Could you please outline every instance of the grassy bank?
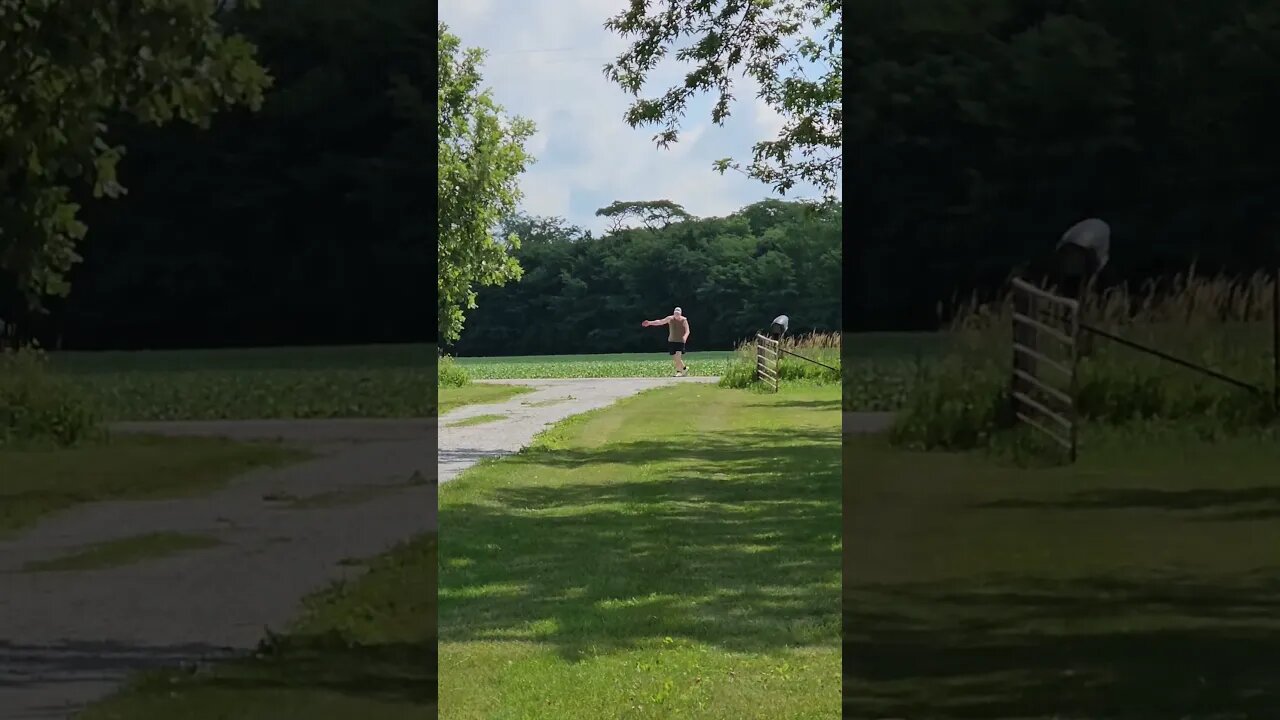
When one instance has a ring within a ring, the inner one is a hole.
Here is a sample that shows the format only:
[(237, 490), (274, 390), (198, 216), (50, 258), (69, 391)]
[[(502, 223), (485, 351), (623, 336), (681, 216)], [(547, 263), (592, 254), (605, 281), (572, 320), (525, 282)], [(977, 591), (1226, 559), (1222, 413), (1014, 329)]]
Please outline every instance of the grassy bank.
[(835, 387), (794, 389), (768, 396), (703, 386), (685, 386), (651, 392), (561, 424), (520, 455), (479, 465), (441, 489), (442, 548), (440, 590), (442, 718), (819, 718), (835, 716), (839, 694), (838, 536), (839, 398)]
[(196, 669), (145, 673), (118, 695), (78, 716), (78, 720), (310, 720), (349, 720), (353, 718), (376, 718), (380, 720), (419, 720), (436, 716), (436, 538), (430, 535), (400, 547), (375, 561), (359, 580), (330, 589), (307, 600), (301, 619), (284, 634), (270, 637), (252, 657)]
[(1265, 717), (1280, 705), (1280, 679), (1268, 659), (1280, 651), (1278, 559), (1274, 549), (1280, 542), (1280, 437), (1241, 436), (1207, 444), (1185, 429), (1146, 427), (1094, 433), (1077, 466), (1030, 470), (1013, 467), (979, 453), (915, 452), (892, 448), (885, 438), (851, 438), (844, 447), (845, 567), (845, 711), (852, 717), (1008, 718), (1118, 717), (1131, 707), (1135, 717)]

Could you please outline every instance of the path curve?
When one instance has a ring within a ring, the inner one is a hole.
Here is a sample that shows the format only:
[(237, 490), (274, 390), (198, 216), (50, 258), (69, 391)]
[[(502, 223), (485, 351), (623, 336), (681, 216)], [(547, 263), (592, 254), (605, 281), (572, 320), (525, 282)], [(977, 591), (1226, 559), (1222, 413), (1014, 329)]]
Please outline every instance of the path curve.
[[(536, 435), (548, 427), (573, 415), (608, 406), (620, 399), (651, 389), (685, 383), (718, 383), (718, 377), (660, 378), (539, 379), (483, 381), (492, 384), (516, 385), (535, 388), (533, 392), (521, 394), (501, 403), (462, 406), (440, 417), (438, 463), (439, 483), (445, 483), (481, 460), (513, 453), (528, 445)], [(476, 425), (458, 425), (459, 421), (490, 414), (503, 416), (504, 420)]]
[[(220, 436), (243, 440), (277, 439), (312, 449), (318, 457), (290, 466), (251, 472), (208, 494), (169, 500), (108, 502), (76, 507), (48, 518), (13, 539), (0, 540), (0, 718), (7, 720), (60, 720), (111, 693), (137, 669), (173, 666), (253, 650), (268, 627), (278, 631), (296, 617), (301, 599), (337, 580), (355, 577), (363, 570), (342, 561), (377, 556), (396, 544), (436, 529), (436, 489), (432, 456), (436, 420), (292, 420), (284, 421), (127, 423), (112, 427), (116, 432), (190, 436)], [(207, 534), (222, 541), (217, 547), (110, 569), (43, 573), (22, 572), (25, 563), (58, 556), (74, 548), (129, 536), (164, 531)], [(297, 508), (285, 499), (321, 495), (340, 498), (330, 506)]]
[[(202, 661), (253, 650), (267, 627), (278, 630), (295, 618), (301, 599), (337, 580), (356, 577), (362, 570), (343, 561), (377, 556), (397, 543), (436, 529), (437, 481), (446, 482), (481, 459), (516, 452), (550, 424), (648, 389), (679, 383), (715, 382), (716, 378), (684, 378), (493, 381), (536, 388), (502, 403), (463, 406), (437, 420), (283, 420), (122, 423), (112, 427), (115, 432), (283, 441), (312, 449), (318, 457), (289, 467), (251, 472), (210, 494), (170, 500), (109, 502), (77, 507), (49, 518), (14, 539), (0, 540), (0, 717), (4, 720), (60, 720), (114, 691), (136, 670)], [(223, 542), (217, 547), (112, 569), (47, 573), (22, 573), (25, 563), (51, 558), (78, 547), (133, 535), (167, 531), (209, 534)], [(355, 491), (375, 493), (327, 507), (294, 508), (276, 500)], [(490, 413), (505, 419), (481, 425), (451, 426), (460, 420)], [(438, 449), (436, 465), (430, 463), (431, 449)]]

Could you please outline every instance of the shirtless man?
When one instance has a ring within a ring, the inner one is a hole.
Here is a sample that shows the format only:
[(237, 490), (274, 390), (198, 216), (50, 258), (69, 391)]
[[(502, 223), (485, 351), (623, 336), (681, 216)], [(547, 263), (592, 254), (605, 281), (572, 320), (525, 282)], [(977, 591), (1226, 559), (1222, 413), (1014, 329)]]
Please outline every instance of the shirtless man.
[(669, 329), (668, 342), (668, 351), (673, 358), (673, 362), (676, 370), (675, 377), (686, 377), (688, 369), (682, 358), (690, 332), (689, 320), (683, 316), (681, 307), (675, 307), (672, 314), (660, 320), (646, 320), (642, 322), (643, 327), (667, 325)]

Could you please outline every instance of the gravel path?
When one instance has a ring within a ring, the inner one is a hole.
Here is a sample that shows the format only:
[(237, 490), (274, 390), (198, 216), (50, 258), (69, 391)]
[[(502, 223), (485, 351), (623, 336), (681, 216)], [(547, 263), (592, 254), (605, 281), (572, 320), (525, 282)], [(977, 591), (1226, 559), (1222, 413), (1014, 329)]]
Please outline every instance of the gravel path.
[[(64, 719), (81, 706), (109, 694), (134, 670), (198, 660), (254, 648), (268, 626), (278, 630), (296, 616), (300, 599), (338, 579), (355, 576), (361, 569), (340, 564), (344, 559), (374, 557), (401, 541), (435, 529), (436, 488), (433, 481), (434, 419), (397, 421), (303, 421), (131, 423), (118, 430), (177, 435), (228, 436), (243, 440), (281, 438), (319, 451), (319, 457), (290, 467), (252, 472), (219, 491), (202, 496), (160, 501), (102, 503), (79, 507), (50, 518), (15, 539), (0, 542), (0, 720)], [(220, 546), (112, 569), (45, 573), (21, 572), (25, 563), (57, 556), (77, 547), (145, 533), (167, 531), (208, 534), (223, 542)], [(302, 509), (291, 507), (287, 499), (329, 494), (331, 505)]]
[(844, 412), (842, 419), (842, 431), (844, 435), (859, 434), (872, 434), (887, 430), (892, 424), (894, 417), (894, 413), (888, 412)]
[[(118, 425), (116, 431), (241, 439), (279, 439), (311, 448), (319, 457), (290, 467), (249, 473), (217, 492), (183, 499), (102, 503), (79, 507), (52, 517), (12, 540), (0, 540), (0, 720), (62, 720), (86, 704), (110, 694), (135, 670), (205, 660), (253, 649), (267, 627), (278, 630), (295, 618), (301, 599), (335, 581), (360, 574), (343, 560), (377, 556), (396, 543), (436, 529), (437, 480), (444, 482), (481, 459), (517, 451), (547, 426), (569, 416), (608, 405), (637, 392), (674, 383), (707, 382), (716, 378), (513, 381), (537, 390), (498, 404), (464, 406), (440, 418), (437, 465), (429, 457), (436, 445), (436, 420), (350, 420), (133, 423)], [(113, 569), (44, 573), (22, 572), (25, 563), (55, 557), (78, 547), (141, 534), (166, 531), (207, 534), (223, 542), (219, 546)], [(485, 413), (503, 415), (505, 420), (453, 428), (451, 423)], [(323, 506), (294, 507), (289, 500), (321, 495), (337, 500)]]
[[(533, 437), (550, 425), (574, 415), (610, 405), (620, 399), (646, 390), (678, 383), (718, 382), (717, 377), (689, 377), (685, 378), (626, 378), (487, 381), (498, 384), (520, 385), (535, 388), (534, 392), (521, 394), (501, 404), (463, 406), (440, 417), (438, 480), (443, 484), (480, 460), (515, 452), (529, 444)], [(455, 425), (469, 418), (489, 414), (503, 415), (505, 420), (473, 425)]]

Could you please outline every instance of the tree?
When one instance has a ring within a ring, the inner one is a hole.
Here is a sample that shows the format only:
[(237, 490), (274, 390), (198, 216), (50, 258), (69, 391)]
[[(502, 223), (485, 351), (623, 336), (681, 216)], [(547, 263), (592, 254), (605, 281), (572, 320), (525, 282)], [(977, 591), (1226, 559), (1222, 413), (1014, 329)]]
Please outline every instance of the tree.
[[(529, 355), (547, 353), (653, 351), (653, 335), (637, 331), (635, 320), (680, 305), (697, 323), (697, 349), (729, 349), (781, 312), (791, 314), (793, 332), (839, 330), (841, 317), (841, 204), (813, 208), (810, 204), (770, 200), (748, 206), (727, 217), (694, 218), (657, 228), (629, 227), (600, 238), (556, 218), (515, 217), (504, 222), (503, 231), (517, 233), (523, 242), (515, 254), (524, 272), (519, 283), (480, 289), (478, 304), (455, 348), (462, 355)], [(569, 337), (559, 330), (568, 325), (579, 329)]]
[[(745, 166), (728, 158), (713, 164), (720, 173), (732, 168), (769, 184), (782, 194), (803, 180), (814, 184), (832, 199), (841, 174), (842, 0), (670, 0), (660, 3), (632, 0), (629, 9), (607, 20), (604, 27), (633, 41), (628, 49), (604, 67), (606, 77), (637, 98), (624, 116), (630, 126), (657, 125), (663, 128), (654, 138), (660, 148), (675, 142), (689, 100), (711, 90), (717, 98), (710, 117), (721, 126), (730, 114), (735, 75), (740, 70), (759, 84), (759, 97), (785, 119), (777, 138), (755, 143), (752, 162)], [(653, 98), (638, 98), (651, 72), (672, 48), (689, 40), (688, 44), (675, 51), (675, 59), (692, 66), (682, 83)]]
[(595, 216), (611, 218), (610, 232), (616, 232), (622, 229), (627, 219), (638, 219), (647, 229), (662, 229), (675, 222), (693, 219), (695, 218), (680, 205), (668, 200), (658, 200), (654, 201), (615, 201), (608, 206), (597, 210)]
[(488, 90), (481, 90), (480, 66), (485, 52), (477, 48), (460, 51), (460, 41), (442, 22), (438, 28), (438, 169), (438, 314), (439, 342), (457, 341), (463, 327), (466, 311), (476, 307), (476, 286), (502, 285), (520, 277), (520, 266), (510, 253), (519, 247), (519, 238), (513, 235), (502, 238), (492, 234), (503, 218), (514, 213), (521, 195), (516, 180), (533, 158), (524, 150), (524, 142), (534, 133), (533, 123), (520, 117), (506, 119)]
[(85, 349), (431, 342), (437, 329), (422, 319), (433, 295), (422, 279), (436, 274), (436, 250), (427, 243), (436, 233), (435, 207), (422, 196), (436, 181), (436, 8), (416, 0), (352, 3), (347, 0), (272, 0), (259, 10), (226, 17), (224, 26), (250, 40), (274, 81), (259, 111), (235, 108), (220, 114), (208, 131), (182, 122), (158, 129), (123, 120), (113, 128), (130, 151), (120, 178), (131, 192), (118, 200), (85, 200), (82, 217), (93, 229), (82, 260), (68, 276), (74, 290), (65, 301), (51, 301), (49, 316), (27, 324), (45, 339), (63, 333), (66, 348)]
[[(271, 80), (255, 59), (255, 48), (240, 35), (225, 33), (216, 7), (207, 0), (153, 0), (141, 3), (70, 3), (59, 0), (0, 0), (0, 173), (0, 275), (7, 275), (7, 287), (31, 309), (41, 309), (46, 298), (68, 293), (67, 272), (81, 259), (76, 247), (88, 228), (78, 217), (79, 204), (73, 201), (73, 190), (91, 189), (95, 197), (117, 197), (125, 192), (116, 175), (125, 147), (110, 144), (108, 121), (121, 111), (156, 127), (178, 119), (205, 126), (217, 110), (232, 105), (259, 106)], [(247, 0), (234, 13), (257, 4)]]

